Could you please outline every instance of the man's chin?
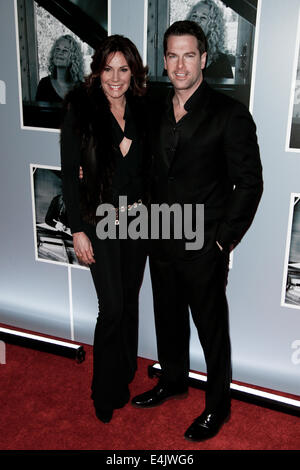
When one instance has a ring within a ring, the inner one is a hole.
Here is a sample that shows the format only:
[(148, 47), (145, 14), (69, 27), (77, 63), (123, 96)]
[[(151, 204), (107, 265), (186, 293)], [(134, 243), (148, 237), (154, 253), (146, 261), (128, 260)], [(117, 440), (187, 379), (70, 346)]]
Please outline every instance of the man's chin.
[(182, 90), (186, 90), (191, 88), (192, 86), (192, 84), (188, 81), (186, 80), (182, 80), (174, 79), (170, 81), (174, 87), (174, 88)]
[(170, 79), (171, 82), (174, 88), (174, 89), (182, 91), (195, 90), (197, 89), (200, 84), (201, 84), (202, 80), (198, 82), (199, 81), (196, 82), (188, 80), (184, 80)]

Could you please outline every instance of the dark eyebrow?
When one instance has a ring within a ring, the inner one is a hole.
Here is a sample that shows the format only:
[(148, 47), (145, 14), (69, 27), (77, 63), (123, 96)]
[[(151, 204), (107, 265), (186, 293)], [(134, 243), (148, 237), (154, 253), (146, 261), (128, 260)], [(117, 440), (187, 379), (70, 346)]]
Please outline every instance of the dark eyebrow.
[[(187, 51), (189, 52), (185, 52), (184, 55), (189, 54), (197, 55), (196, 54), (196, 52), (194, 51)], [(171, 55), (177, 55), (175, 52), (169, 51), (168, 50), (167, 55), (173, 54)]]
[[(125, 68), (129, 68), (129, 65), (123, 65), (118, 68), (120, 69)], [(107, 67), (111, 68), (113, 67), (108, 64), (107, 64), (103, 67)]]

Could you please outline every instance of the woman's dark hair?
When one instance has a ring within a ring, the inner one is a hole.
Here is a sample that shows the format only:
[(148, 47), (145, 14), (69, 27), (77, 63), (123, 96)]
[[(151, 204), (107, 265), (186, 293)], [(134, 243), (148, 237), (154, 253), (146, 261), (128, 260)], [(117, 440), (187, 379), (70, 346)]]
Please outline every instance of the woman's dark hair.
[(121, 52), (124, 56), (131, 71), (132, 75), (130, 88), (133, 95), (138, 96), (144, 95), (146, 91), (146, 79), (148, 68), (144, 66), (140, 55), (134, 43), (129, 39), (120, 35), (112, 35), (103, 40), (103, 41), (95, 52), (91, 65), (91, 74), (87, 77), (86, 84), (88, 91), (92, 91), (96, 88), (100, 86), (100, 76), (107, 62), (108, 56), (112, 53)]
[(197, 39), (198, 47), (200, 55), (207, 51), (207, 41), (204, 33), (202, 29), (198, 24), (193, 21), (184, 20), (182, 21), (178, 21), (172, 24), (166, 31), (164, 35), (164, 39), (163, 43), (164, 49), (164, 55), (166, 55), (167, 49), (167, 44), (169, 36), (173, 35), (175, 36), (192, 35)]

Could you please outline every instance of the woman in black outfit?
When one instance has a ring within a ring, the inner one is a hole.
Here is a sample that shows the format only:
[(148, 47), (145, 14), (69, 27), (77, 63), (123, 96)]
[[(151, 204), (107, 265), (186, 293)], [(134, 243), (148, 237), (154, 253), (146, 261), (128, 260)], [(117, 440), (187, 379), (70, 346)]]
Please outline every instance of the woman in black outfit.
[[(146, 116), (143, 96), (145, 92), (146, 69), (134, 44), (128, 39), (115, 34), (105, 39), (92, 58), (91, 73), (85, 83), (70, 92), (65, 100), (66, 111), (61, 130), (61, 157), (64, 197), (76, 255), (81, 262), (89, 265), (98, 297), (99, 309), (94, 339), (92, 394), (97, 417), (104, 422), (110, 422), (114, 409), (123, 407), (130, 399), (128, 384), (133, 380), (137, 365), (138, 325), (138, 297), (143, 277), (146, 259), (145, 240), (120, 239), (116, 238), (99, 239), (96, 234), (96, 210), (99, 204), (108, 203), (118, 209), (120, 196), (126, 196), (129, 206), (140, 200), (145, 204), (146, 192), (147, 164), (145, 138)], [(83, 180), (79, 179), (79, 167), (83, 168)]]

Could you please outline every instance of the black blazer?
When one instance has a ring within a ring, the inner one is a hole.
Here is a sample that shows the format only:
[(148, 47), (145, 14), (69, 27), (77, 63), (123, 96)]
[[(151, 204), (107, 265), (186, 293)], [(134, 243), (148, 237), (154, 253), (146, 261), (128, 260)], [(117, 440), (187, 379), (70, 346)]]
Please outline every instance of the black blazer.
[[(226, 249), (239, 242), (249, 227), (255, 214), (263, 190), (262, 169), (256, 135), (256, 127), (248, 110), (244, 105), (225, 95), (215, 91), (204, 81), (186, 104), (189, 113), (182, 118), (185, 126), (176, 149), (172, 143), (171, 128), (168, 115), (172, 106), (172, 96), (168, 97), (167, 103), (160, 109), (156, 107), (152, 129), (153, 176), (152, 181), (152, 203), (182, 204), (204, 204), (204, 215), (205, 235), (203, 251), (217, 241)], [(178, 254), (184, 250), (182, 242), (175, 241), (174, 248)], [(163, 245), (172, 251), (172, 241)]]

